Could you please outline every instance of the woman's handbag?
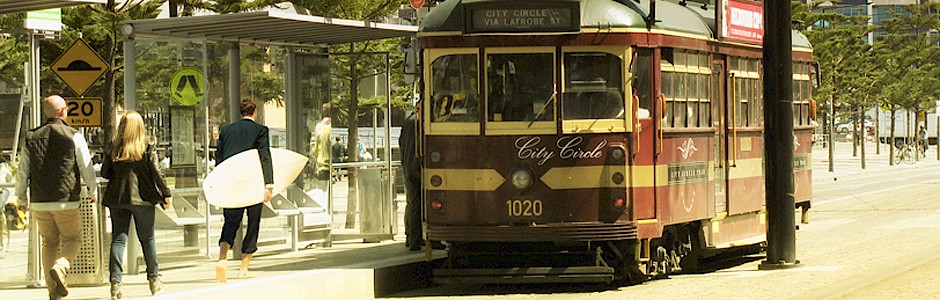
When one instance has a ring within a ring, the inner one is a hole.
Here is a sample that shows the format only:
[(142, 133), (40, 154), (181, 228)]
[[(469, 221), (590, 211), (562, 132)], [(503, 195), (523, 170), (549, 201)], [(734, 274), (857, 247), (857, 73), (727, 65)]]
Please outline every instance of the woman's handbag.
[(162, 179), (162, 175), (157, 168), (153, 159), (153, 154), (149, 147), (141, 161), (143, 171), (142, 169), (137, 172), (138, 182), (138, 187), (140, 196), (143, 200), (156, 205), (164, 202), (170, 195), (164, 193), (163, 189), (158, 185), (158, 181)]

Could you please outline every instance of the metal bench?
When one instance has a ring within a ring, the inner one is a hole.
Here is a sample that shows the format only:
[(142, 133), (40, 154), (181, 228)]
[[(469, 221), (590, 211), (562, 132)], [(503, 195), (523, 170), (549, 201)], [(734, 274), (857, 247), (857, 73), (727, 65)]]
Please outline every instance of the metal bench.
[(298, 232), (298, 238), (304, 241), (311, 242), (304, 248), (308, 248), (316, 244), (320, 244), (326, 247), (330, 246), (330, 237), (332, 225), (332, 219), (327, 209), (327, 200), (324, 193), (324, 199), (316, 199), (306, 192), (292, 184), (286, 191), (287, 199), (296, 206), (300, 213), (298, 217), (298, 226), (301, 228)]

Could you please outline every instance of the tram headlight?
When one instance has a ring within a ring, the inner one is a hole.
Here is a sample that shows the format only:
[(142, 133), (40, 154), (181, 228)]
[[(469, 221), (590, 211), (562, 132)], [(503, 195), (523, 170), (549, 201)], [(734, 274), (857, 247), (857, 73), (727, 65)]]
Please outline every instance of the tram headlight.
[(624, 182), (625, 177), (623, 176), (625, 175), (619, 172), (617, 172), (613, 174), (611, 179), (613, 183), (618, 184), (618, 185)]
[(432, 151), (430, 154), (431, 161), (435, 163), (436, 163), (440, 162), (441, 158), (441, 153), (437, 151)]
[(624, 152), (622, 148), (616, 147), (610, 151), (610, 154), (611, 158), (618, 160), (622, 160), (624, 157)]
[(518, 189), (523, 190), (528, 188), (532, 186), (533, 182), (533, 174), (529, 170), (525, 169), (518, 169), (512, 174), (511, 181), (514, 186)]

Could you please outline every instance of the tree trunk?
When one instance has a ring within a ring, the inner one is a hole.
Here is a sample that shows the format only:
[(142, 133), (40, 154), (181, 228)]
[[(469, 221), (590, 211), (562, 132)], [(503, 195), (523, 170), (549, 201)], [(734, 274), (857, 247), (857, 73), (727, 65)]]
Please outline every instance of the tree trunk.
[[(114, 136), (115, 128), (116, 91), (116, 67), (118, 64), (117, 54), (118, 44), (116, 32), (112, 32), (108, 35), (111, 39), (108, 50), (107, 59), (111, 67), (105, 74), (105, 91), (103, 99), (102, 124), (102, 129), (104, 138), (101, 142), (104, 150), (106, 151), (111, 148), (112, 137)], [(117, 26), (112, 26), (112, 29), (119, 30)], [(113, 11), (114, 8), (113, 3), (109, 8)], [(137, 92), (135, 91), (127, 91), (130, 92)]]
[(858, 113), (858, 119), (860, 124), (858, 137), (860, 146), (861, 157), (860, 159), (861, 169), (865, 169), (866, 167), (865, 145), (867, 136), (867, 129), (865, 125), (864, 107), (860, 106)]
[(892, 105), (890, 113), (890, 127), (889, 125), (890, 130), (889, 147), (889, 166), (893, 166), (897, 163), (894, 161), (895, 155), (896, 146), (895, 137), (895, 129), (896, 123), (895, 125), (896, 108)]
[[(355, 162), (359, 161), (359, 154), (358, 143), (359, 139), (358, 128), (358, 75), (357, 66), (358, 56), (354, 55), (349, 55), (350, 81), (350, 87), (349, 91), (350, 99), (347, 106), (348, 116), (348, 138), (347, 145), (349, 160)], [(346, 215), (345, 228), (349, 229), (355, 227), (358, 209), (358, 176), (357, 172), (358, 168), (354, 167), (348, 170), (348, 188), (347, 211)], [(350, 53), (355, 52), (355, 43), (350, 43)]]

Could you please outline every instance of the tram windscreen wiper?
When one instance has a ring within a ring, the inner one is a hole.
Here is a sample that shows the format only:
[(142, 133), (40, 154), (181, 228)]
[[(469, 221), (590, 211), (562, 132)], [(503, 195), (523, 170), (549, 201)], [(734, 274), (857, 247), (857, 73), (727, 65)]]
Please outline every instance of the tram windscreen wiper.
[(556, 95), (557, 93), (553, 87), (553, 91), (549, 98), (532, 120), (527, 126), (528, 127), (532, 127), (530, 126), (539, 119), (542, 115), (546, 111), (547, 107), (553, 103)]

